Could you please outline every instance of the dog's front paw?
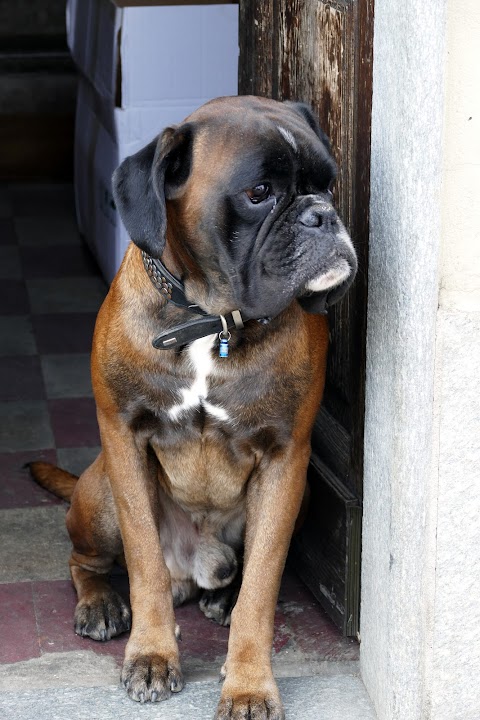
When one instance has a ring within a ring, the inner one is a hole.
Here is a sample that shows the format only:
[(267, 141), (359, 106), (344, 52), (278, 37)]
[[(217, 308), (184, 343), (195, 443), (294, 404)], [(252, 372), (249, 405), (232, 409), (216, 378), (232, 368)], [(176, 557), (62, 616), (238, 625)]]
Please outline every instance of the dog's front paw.
[(262, 683), (257, 687), (253, 687), (250, 681), (251, 690), (246, 693), (244, 686), (241, 691), (239, 686), (230, 685), (228, 679), (225, 683), (214, 720), (285, 720), (285, 715), (276, 684), (273, 678), (268, 682)]
[(86, 636), (99, 641), (105, 641), (130, 629), (131, 617), (130, 609), (121, 596), (113, 590), (98, 593), (88, 599), (80, 601), (77, 605), (74, 617), (74, 630), (78, 635)]
[(281, 701), (277, 698), (253, 694), (249, 694), (232, 697), (226, 697), (221, 699), (214, 720), (285, 720), (285, 715)]
[(168, 699), (172, 692), (179, 692), (184, 686), (183, 676), (179, 666), (160, 655), (148, 655), (125, 661), (122, 671), (121, 680), (130, 698), (141, 703), (148, 701), (154, 702)]

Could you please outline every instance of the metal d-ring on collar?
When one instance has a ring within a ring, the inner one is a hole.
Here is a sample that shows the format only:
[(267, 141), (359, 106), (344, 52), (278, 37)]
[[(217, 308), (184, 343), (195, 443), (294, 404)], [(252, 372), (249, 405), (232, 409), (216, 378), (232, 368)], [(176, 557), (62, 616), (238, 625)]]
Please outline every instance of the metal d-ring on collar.
[(142, 259), (146, 271), (156, 289), (170, 302), (176, 306), (194, 313), (198, 317), (170, 328), (162, 333), (151, 342), (156, 349), (170, 349), (184, 345), (202, 337), (227, 331), (231, 329), (241, 329), (245, 325), (240, 310), (235, 310), (224, 316), (207, 314), (198, 305), (192, 305), (186, 297), (183, 283), (170, 273), (160, 260), (152, 257), (142, 250)]

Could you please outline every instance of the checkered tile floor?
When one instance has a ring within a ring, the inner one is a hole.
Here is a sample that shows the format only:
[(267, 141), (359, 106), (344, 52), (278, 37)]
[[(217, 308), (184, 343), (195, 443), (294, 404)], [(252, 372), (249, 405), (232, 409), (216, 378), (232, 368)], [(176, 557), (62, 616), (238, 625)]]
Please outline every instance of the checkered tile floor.
[[(25, 662), (38, 660), (40, 670), (50, 653), (66, 667), (75, 653), (88, 651), (90, 658), (108, 657), (119, 666), (126, 641), (124, 636), (104, 644), (74, 635), (72, 621), (75, 598), (68, 575), (69, 542), (64, 525), (65, 505), (33, 484), (22, 466), (35, 458), (54, 462), (75, 473), (80, 473), (98, 453), (99, 438), (89, 374), (89, 355), (96, 312), (108, 290), (92, 258), (80, 239), (75, 221), (72, 187), (68, 185), (0, 186), (0, 641), (0, 677), (12, 678)], [(277, 610), (274, 661), (278, 674), (303, 674), (300, 666), (309, 668), (309, 675), (328, 660), (332, 663), (346, 661), (352, 668), (358, 657), (358, 643), (341, 637), (312, 597), (293, 574), (286, 572)], [(176, 611), (183, 637), (181, 646), (184, 668), (193, 675), (216, 676), (226, 653), (228, 630), (206, 620), (194, 603)], [(128, 593), (126, 577), (114, 578), (120, 592)], [(69, 685), (59, 672), (58, 685)]]

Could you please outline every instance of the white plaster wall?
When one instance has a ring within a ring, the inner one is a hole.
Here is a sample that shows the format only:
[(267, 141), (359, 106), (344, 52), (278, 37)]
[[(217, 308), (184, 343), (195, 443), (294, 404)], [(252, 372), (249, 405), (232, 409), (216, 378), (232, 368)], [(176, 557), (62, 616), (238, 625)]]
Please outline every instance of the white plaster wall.
[(445, 126), (443, 179), (444, 183), (443, 202), (443, 237), (440, 303), (444, 309), (474, 311), (480, 310), (480, 0), (448, 0)]
[(376, 0), (375, 14), (371, 229), (367, 354), (364, 529), (362, 574), (361, 665), (363, 678), (381, 720), (479, 720), (480, 716), (480, 404), (480, 3), (476, 0)]
[(438, 494), (435, 596), (429, 682), (431, 717), (437, 720), (480, 720), (480, 598), (479, 594), (480, 572), (480, 3), (476, 0), (448, 0), (445, 122), (442, 203), (442, 254), (439, 311), (437, 317), (435, 401), (436, 432), (434, 439), (438, 449), (431, 469)]
[(425, 717), (425, 683), (427, 650), (431, 639), (434, 593), (433, 551), (435, 542), (436, 507), (431, 474), (435, 345), (441, 222), (440, 212), (442, 157), (443, 97), (446, 5), (443, 0), (375, 0), (373, 114), (372, 118), (371, 221), (367, 347), (364, 525), (362, 569), (361, 660), (362, 676), (381, 720), (418, 720)]

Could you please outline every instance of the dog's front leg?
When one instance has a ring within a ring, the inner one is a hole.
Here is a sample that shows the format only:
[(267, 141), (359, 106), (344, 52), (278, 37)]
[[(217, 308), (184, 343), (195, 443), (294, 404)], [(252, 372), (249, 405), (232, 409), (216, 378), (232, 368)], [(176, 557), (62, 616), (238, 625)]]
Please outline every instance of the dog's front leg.
[(247, 517), (244, 572), (240, 593), (232, 615), (228, 652), (225, 669), (226, 676), (215, 720), (234, 720), (242, 718), (251, 718), (255, 720), (283, 720), (284, 714), (277, 686), (271, 670), (271, 651), (273, 639), (275, 609), (281, 577), (295, 521), (298, 514), (305, 487), (307, 466), (310, 453), (309, 443), (303, 443), (301, 447), (293, 443), (281, 457), (270, 461), (250, 483), (247, 495)]
[(99, 412), (99, 421), (108, 474), (110, 479), (120, 527), (129, 577), (132, 612), (132, 628), (126, 651), (122, 674), (122, 680), (130, 698), (141, 702), (165, 700), (170, 693), (182, 690), (183, 682), (175, 633), (175, 626), (170, 577), (161, 549), (158, 529), (157, 492), (151, 470), (148, 466), (146, 441), (142, 445), (117, 415)]

